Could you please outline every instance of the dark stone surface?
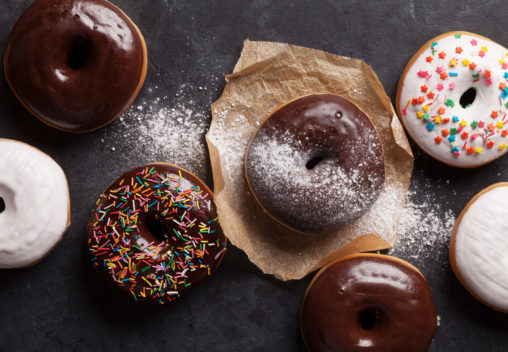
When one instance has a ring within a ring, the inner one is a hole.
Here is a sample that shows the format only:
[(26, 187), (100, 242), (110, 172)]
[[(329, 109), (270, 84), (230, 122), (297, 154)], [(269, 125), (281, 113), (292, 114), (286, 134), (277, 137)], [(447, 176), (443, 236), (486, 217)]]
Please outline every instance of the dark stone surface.
[[(84, 247), (85, 227), (92, 207), (97, 197), (109, 183), (124, 171), (147, 162), (141, 155), (129, 155), (129, 149), (115, 153), (100, 143), (119, 122), (94, 133), (82, 135), (67, 134), (47, 127), (27, 113), (8, 89), (5, 79), (0, 78), (0, 137), (18, 139), (34, 145), (53, 156), (66, 171), (70, 183), (73, 222), (63, 240), (45, 260), (30, 269), (0, 271), (0, 351), (304, 351), (299, 332), (299, 305), (310, 278), (284, 283), (262, 274), (239, 249), (231, 247), (215, 276), (192, 294), (167, 307), (142, 306), (122, 301), (114, 304), (116, 294), (104, 288), (87, 261)], [(184, 1), (156, 0), (115, 0), (139, 26), (147, 39), (150, 61), (147, 86), (159, 85), (171, 104), (180, 84), (187, 83), (208, 88), (205, 92), (196, 92), (192, 98), (203, 108), (220, 96), (225, 81), (215, 79), (232, 71), (245, 39), (287, 42), (363, 59), (377, 72), (390, 97), (394, 99), (398, 80), (407, 61), (424, 42), (440, 33), (460, 29), (483, 34), (502, 44), (508, 44), (508, 32), (504, 30), (508, 3), (501, 1), (425, 1), (356, 1), (256, 0), (252, 1), (202, 0)], [(420, 266), (430, 285), (442, 323), (431, 346), (430, 351), (506, 351), (508, 347), (508, 315), (496, 312), (475, 301), (464, 289), (447, 266), (446, 250), (435, 248), (436, 256)], [(463, 170), (450, 168), (433, 161), (414, 146), (416, 159), (411, 188), (419, 198), (426, 192), (433, 192), (438, 203), (457, 214), (474, 194), (490, 184), (507, 179), (508, 156), (479, 169)], [(30, 0), (3, 0), (0, 4), (0, 47), (5, 47), (10, 29)], [(211, 171), (208, 167), (197, 173), (212, 185)], [(150, 94), (143, 88), (138, 100)]]

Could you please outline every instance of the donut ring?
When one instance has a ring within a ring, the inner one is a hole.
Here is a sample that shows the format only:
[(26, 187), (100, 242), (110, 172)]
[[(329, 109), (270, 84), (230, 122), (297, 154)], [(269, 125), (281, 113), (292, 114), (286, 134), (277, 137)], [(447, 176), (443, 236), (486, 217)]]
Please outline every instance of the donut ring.
[(37, 149), (21, 142), (7, 139), (0, 139), (0, 229), (0, 269), (29, 267), (37, 263), (47, 256), (60, 241), (70, 224), (70, 196), (66, 177), (62, 169), (51, 157)]
[(385, 177), (383, 150), (374, 126), (367, 116), (355, 104), (343, 97), (330, 94), (316, 94), (297, 98), (276, 108), (260, 125), (248, 145), (245, 158), (245, 173), (248, 185), (257, 202), (274, 219), (294, 231), (301, 232), (321, 232), (334, 229), (350, 222), (359, 217), (372, 206), (381, 192)]
[(192, 290), (215, 271), (221, 261), (226, 250), (227, 240), (220, 226), (211, 190), (194, 175), (187, 171), (174, 165), (165, 163), (156, 163), (137, 168), (123, 175), (106, 189), (98, 200), (87, 227), (88, 246), (94, 267), (124, 292), (129, 294), (137, 301), (154, 302), (162, 304), (170, 302)]
[(143, 85), (147, 70), (147, 51), (143, 37), (136, 25), (119, 9), (106, 0), (36, 0), (22, 15), (13, 28), (9, 38), (4, 57), (4, 69), (7, 82), (18, 99), (33, 115), (43, 122), (58, 129), (71, 132), (89, 132), (100, 128), (112, 122), (130, 106)]
[(508, 216), (508, 182), (491, 185), (473, 197), (464, 208), (457, 220), (453, 231), (450, 246), (450, 263), (455, 274), (464, 287), (478, 300), (484, 304), (501, 312), (508, 313), (508, 258), (506, 254), (508, 247), (508, 228), (506, 220)]
[(426, 351), (437, 328), (437, 320), (433, 300), (428, 286), (423, 276), (414, 266), (400, 259), (384, 255), (370, 254), (355, 254), (340, 259), (327, 265), (316, 274), (305, 293), (301, 310), (301, 332), (308, 351), (315, 352), (319, 351), (350, 352), (365, 351), (388, 352)]
[(467, 168), (482, 166), (502, 156), (507, 152), (508, 134), (508, 64), (507, 49), (485, 37), (476, 34), (460, 31), (443, 34), (427, 42), (411, 59), (405, 69), (399, 82), (396, 99), (397, 111), (406, 130), (421, 149), (437, 160), (454, 167)]

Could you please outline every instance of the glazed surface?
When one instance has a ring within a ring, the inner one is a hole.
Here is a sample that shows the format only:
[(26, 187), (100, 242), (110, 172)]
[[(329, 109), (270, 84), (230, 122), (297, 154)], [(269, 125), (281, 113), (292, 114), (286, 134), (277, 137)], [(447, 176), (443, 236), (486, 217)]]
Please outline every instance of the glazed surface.
[(162, 304), (173, 300), (188, 292), (214, 272), (218, 266), (226, 249), (226, 239), (220, 226), (212, 195), (208, 189), (198, 178), (182, 169), (169, 164), (153, 164), (129, 171), (112, 184), (99, 198), (88, 225), (88, 242), (92, 263), (106, 278), (110, 279), (136, 300), (155, 302)]
[(245, 163), (247, 180), (252, 191), (259, 202), (266, 211), (281, 222), (298, 231), (307, 232), (317, 232), (329, 230), (348, 223), (362, 215), (376, 201), (383, 187), (385, 176), (383, 152), (379, 139), (374, 127), (367, 116), (352, 103), (346, 99), (335, 95), (323, 94), (303, 97), (289, 103), (270, 115), (260, 127), (252, 139), (247, 151)]
[(144, 60), (144, 42), (135, 26), (118, 8), (105, 0), (38, 0), (29, 7), (15, 25), (11, 33), (5, 55), (5, 71), (7, 79), (15, 94), (29, 110), (46, 123), (57, 128), (74, 132), (84, 132), (99, 128), (110, 122), (125, 110), (131, 102), (140, 86), (140, 82), (143, 78)]
[(302, 306), (301, 322), (304, 341), (309, 351), (358, 352), (363, 351), (388, 352), (427, 351), (437, 326), (436, 315), (433, 301), (428, 285), (420, 273), (401, 262), (379, 256), (360, 256), (334, 263), (320, 273), (311, 284)]
[(462, 217), (456, 227), (454, 253), (456, 268), (465, 284), (476, 296), (489, 305), (500, 310), (508, 312), (508, 258), (506, 254), (508, 250), (508, 184), (503, 184), (489, 190), (474, 201), (469, 207), (464, 210)]
[[(406, 129), (420, 147), (434, 158), (447, 164), (459, 167), (475, 167), (489, 162), (505, 154), (508, 141), (508, 98), (508, 49), (483, 37), (468, 33), (454, 32), (434, 39), (424, 45), (417, 55), (409, 64), (409, 68), (399, 84), (398, 100), (399, 112)], [(466, 92), (471, 89), (475, 91), (467, 98)]]
[(0, 268), (16, 268), (28, 266), (41, 260), (60, 240), (68, 227), (70, 207), (69, 200), (69, 194), (66, 177), (59, 165), (51, 158), (38, 150), (27, 145), (13, 140), (0, 139), (0, 196), (1, 200), (0, 213), (0, 262)]

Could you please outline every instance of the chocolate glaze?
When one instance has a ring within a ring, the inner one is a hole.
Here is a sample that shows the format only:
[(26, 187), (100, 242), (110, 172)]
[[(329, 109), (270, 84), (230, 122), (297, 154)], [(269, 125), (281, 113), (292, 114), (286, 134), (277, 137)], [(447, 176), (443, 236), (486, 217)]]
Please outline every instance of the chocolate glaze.
[(262, 124), (252, 139), (247, 151), (245, 162), (246, 176), (250, 187), (255, 197), (264, 209), (277, 220), (299, 232), (322, 232), (347, 224), (360, 216), (369, 209), (378, 197), (384, 184), (385, 174), (383, 153), (379, 138), (371, 121), (356, 105), (343, 97), (327, 94), (302, 97), (286, 104), (271, 114)]
[(11, 33), (5, 55), (5, 75), (12, 89), (21, 102), (36, 116), (49, 125), (66, 131), (83, 132), (94, 130), (111, 122), (129, 106), (140, 88), (146, 72), (146, 50), (143, 39), (136, 27), (124, 13), (109, 2), (102, 0), (38, 0), (28, 8), (15, 25)]
[(362, 255), (337, 262), (318, 274), (309, 287), (302, 306), (301, 319), (301, 329), (308, 351), (360, 352), (368, 351), (377, 352), (413, 352), (426, 351), (437, 328), (437, 323), (434, 303), (427, 283), (420, 273), (399, 261), (378, 255)]
[[(144, 167), (137, 168), (125, 174), (108, 187), (99, 199), (87, 226), (88, 246), (94, 267), (110, 281), (115, 283), (120, 289), (142, 301), (164, 303), (186, 294), (214, 272), (220, 263), (225, 251), (227, 242), (219, 223), (215, 205), (210, 190), (195, 176), (184, 170), (169, 164), (151, 164)], [(129, 257), (133, 271), (128, 271), (122, 279), (130, 279), (125, 281), (119, 280), (119, 274), (124, 267), (129, 267)], [(163, 289), (159, 291), (157, 282), (163, 281)], [(205, 254), (201, 256), (195, 249), (199, 249)], [(150, 284), (142, 278), (149, 278)], [(186, 192), (193, 197), (185, 197)], [(182, 271), (186, 272), (183, 276), (179, 275)]]

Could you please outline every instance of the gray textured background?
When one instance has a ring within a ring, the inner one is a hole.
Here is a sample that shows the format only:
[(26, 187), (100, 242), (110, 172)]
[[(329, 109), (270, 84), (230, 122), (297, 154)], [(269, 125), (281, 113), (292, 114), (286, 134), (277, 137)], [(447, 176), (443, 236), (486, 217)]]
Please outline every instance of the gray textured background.
[[(2, 77), (0, 81), (0, 137), (19, 139), (35, 146), (50, 154), (62, 165), (69, 179), (72, 201), (72, 225), (60, 244), (43, 262), (29, 269), (0, 271), (0, 351), (304, 351), (299, 332), (299, 304), (310, 278), (285, 284), (260, 273), (237, 248), (231, 247), (215, 276), (192, 294), (166, 307), (143, 306), (115, 300), (115, 293), (103, 288), (86, 259), (84, 231), (90, 211), (97, 197), (109, 183), (123, 172), (148, 161), (141, 154), (122, 149), (122, 140), (115, 140), (116, 152), (107, 147), (119, 121), (95, 133), (83, 135), (62, 133), (45, 126), (26, 112), (13, 96)], [(114, 0), (139, 26), (147, 41), (150, 64), (145, 87), (159, 85), (157, 93), (167, 96), (165, 103), (170, 107), (182, 83), (205, 89), (187, 92), (201, 109), (208, 111), (208, 105), (220, 96), (225, 81), (217, 78), (231, 72), (240, 53), (244, 39), (287, 42), (363, 59), (374, 68), (393, 101), (398, 80), (406, 63), (416, 50), (429, 39), (444, 32), (461, 29), (485, 35), (502, 44), (508, 45), (506, 26), (508, 3), (504, 1), (407, 1), (351, 1), (257, 0), (253, 1), (225, 0)], [(465, 291), (446, 266), (447, 258), (444, 250), (436, 250), (436, 256), (419, 266), (432, 288), (438, 313), (443, 319), (431, 347), (430, 351), (508, 351), (508, 316), (482, 306)], [(455, 170), (435, 162), (414, 147), (416, 159), (411, 188), (418, 197), (433, 191), (437, 202), (458, 214), (470, 197), (489, 184), (508, 179), (508, 156), (477, 170)], [(27, 0), (1, 0), (0, 5), (0, 47), (5, 47), (11, 27), (31, 1)], [(211, 170), (208, 165), (196, 172), (212, 186)], [(148, 96), (148, 89), (142, 89), (138, 102)], [(451, 180), (443, 186), (442, 179)]]

